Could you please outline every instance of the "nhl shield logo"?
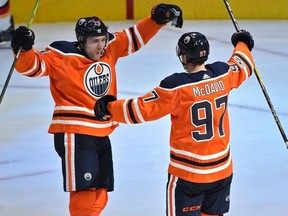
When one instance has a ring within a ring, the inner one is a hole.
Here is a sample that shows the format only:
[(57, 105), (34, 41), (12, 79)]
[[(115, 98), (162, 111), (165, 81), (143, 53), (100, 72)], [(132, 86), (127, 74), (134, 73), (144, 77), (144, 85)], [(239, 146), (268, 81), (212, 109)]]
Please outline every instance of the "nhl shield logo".
[(84, 77), (84, 84), (86, 88), (90, 95), (97, 98), (102, 96), (106, 94), (110, 87), (112, 78), (111, 75), (111, 69), (109, 65), (103, 62), (98, 62), (94, 64), (87, 70), (87, 71)]

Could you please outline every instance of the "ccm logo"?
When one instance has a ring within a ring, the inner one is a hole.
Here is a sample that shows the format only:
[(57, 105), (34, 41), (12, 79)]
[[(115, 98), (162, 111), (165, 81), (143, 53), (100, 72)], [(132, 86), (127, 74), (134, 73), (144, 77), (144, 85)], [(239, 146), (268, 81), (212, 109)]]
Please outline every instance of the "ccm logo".
[(182, 210), (182, 212), (187, 212), (200, 210), (201, 206), (192, 206), (190, 207), (184, 207)]

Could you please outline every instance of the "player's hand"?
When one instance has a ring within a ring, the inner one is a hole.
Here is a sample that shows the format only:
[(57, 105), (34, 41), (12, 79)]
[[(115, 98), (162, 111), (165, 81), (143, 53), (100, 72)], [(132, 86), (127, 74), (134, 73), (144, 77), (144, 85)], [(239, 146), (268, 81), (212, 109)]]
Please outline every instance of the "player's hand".
[(109, 116), (108, 118), (107, 116), (111, 115), (107, 108), (108, 103), (114, 101), (118, 99), (112, 95), (106, 95), (97, 100), (94, 106), (94, 111), (96, 119), (100, 121), (104, 121), (109, 120)]
[(157, 24), (163, 24), (172, 21), (172, 25), (179, 28), (182, 28), (183, 24), (182, 11), (180, 7), (176, 5), (168, 4), (157, 4), (155, 5), (154, 5), (151, 11), (151, 16), (154, 21), (156, 21)]
[(34, 44), (35, 36), (34, 32), (30, 29), (24, 26), (19, 26), (15, 31), (12, 37), (11, 43), (11, 47), (12, 47), (15, 54), (17, 53), (20, 47), (22, 47), (23, 50), (27, 51), (31, 50)]
[(231, 41), (235, 48), (235, 46), (236, 46), (239, 41), (240, 43), (240, 41), (245, 43), (248, 47), (251, 52), (254, 46), (254, 40), (251, 34), (247, 31), (242, 29), (238, 32), (234, 33), (231, 38)]

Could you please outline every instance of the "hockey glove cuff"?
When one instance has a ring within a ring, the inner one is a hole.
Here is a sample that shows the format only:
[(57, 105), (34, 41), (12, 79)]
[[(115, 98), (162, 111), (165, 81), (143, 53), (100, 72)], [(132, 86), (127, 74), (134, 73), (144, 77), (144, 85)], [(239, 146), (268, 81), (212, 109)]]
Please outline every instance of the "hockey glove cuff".
[(35, 35), (33, 31), (25, 26), (19, 26), (15, 31), (12, 37), (11, 43), (11, 47), (12, 47), (15, 54), (17, 53), (20, 48), (21, 46), (23, 50), (27, 51), (31, 50), (34, 44), (35, 39)]
[(97, 100), (94, 106), (94, 110), (95, 116), (97, 120), (102, 121), (109, 120), (109, 118), (107, 118), (107, 115), (111, 115), (107, 108), (108, 103), (114, 101), (118, 99), (112, 95), (106, 95)]
[(168, 4), (156, 4), (158, 5), (154, 5), (151, 11), (151, 16), (154, 21), (156, 21), (157, 24), (164, 24), (169, 22), (172, 21), (172, 26), (179, 27), (177, 28), (182, 28), (183, 24), (182, 11), (180, 7), (176, 5)]
[(248, 47), (251, 52), (254, 46), (254, 40), (252, 36), (248, 31), (244, 30), (240, 30), (240, 31), (233, 34), (231, 38), (231, 41), (234, 46), (234, 48), (237, 44), (237, 43), (241, 41), (241, 42), (245, 43)]

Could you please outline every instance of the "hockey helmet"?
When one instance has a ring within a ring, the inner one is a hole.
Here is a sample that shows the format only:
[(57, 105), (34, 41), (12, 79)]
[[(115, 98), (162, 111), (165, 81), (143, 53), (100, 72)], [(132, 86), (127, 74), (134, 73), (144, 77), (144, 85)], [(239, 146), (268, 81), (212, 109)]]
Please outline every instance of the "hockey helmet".
[(189, 32), (184, 34), (180, 37), (180, 38), (176, 47), (176, 49), (177, 55), (182, 63), (183, 64), (181, 57), (184, 53), (185, 54), (187, 59), (187, 63), (201, 63), (205, 62), (208, 58), (209, 52), (209, 43), (206, 37), (202, 34), (198, 32)]
[(75, 29), (77, 41), (81, 44), (84, 42), (85, 42), (85, 38), (88, 36), (102, 36), (106, 35), (108, 40), (108, 29), (101, 19), (95, 16), (91, 16), (93, 17), (85, 17), (81, 18), (77, 21)]

